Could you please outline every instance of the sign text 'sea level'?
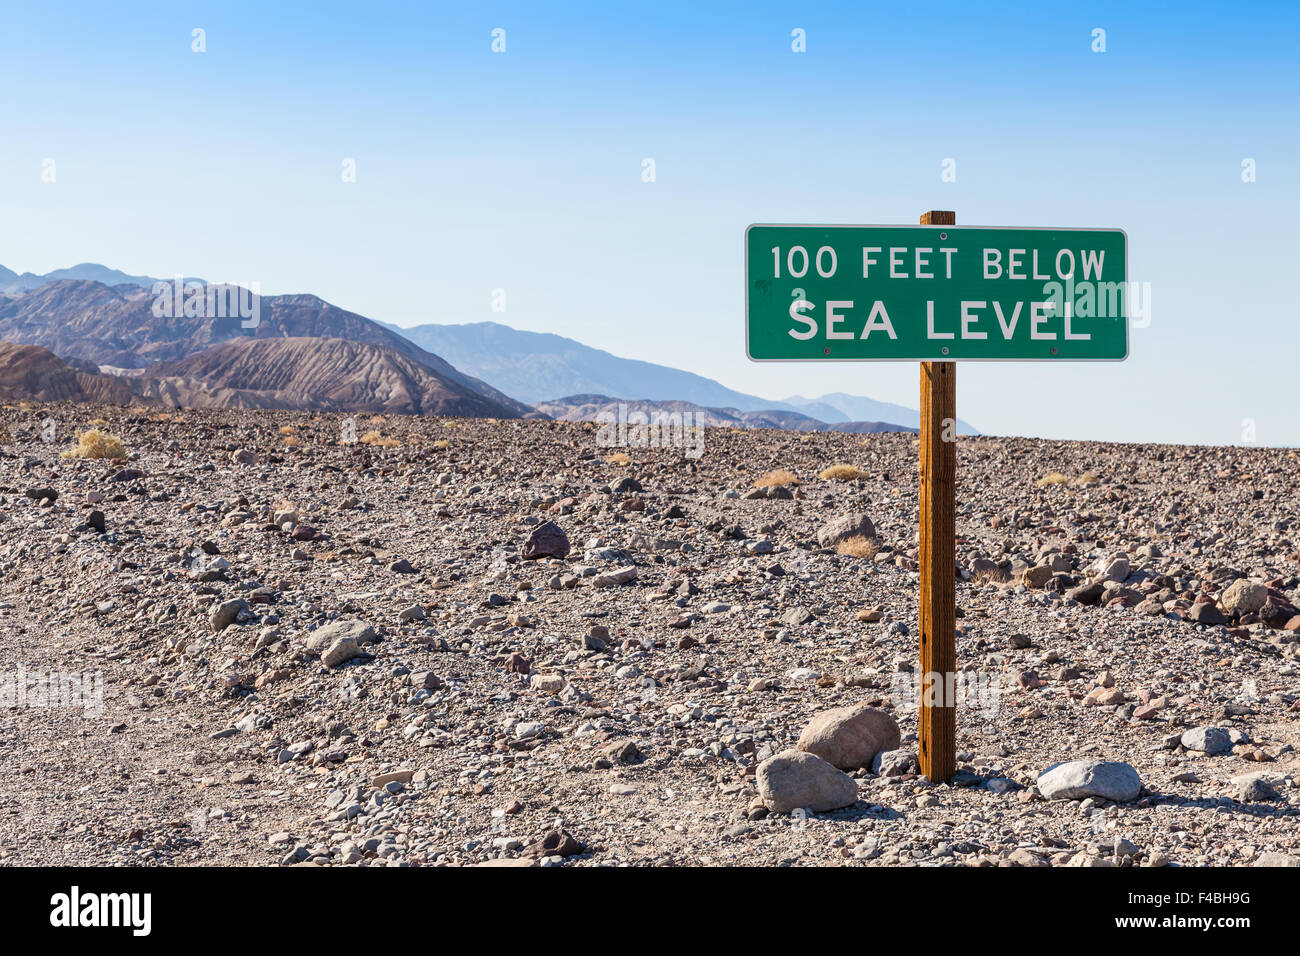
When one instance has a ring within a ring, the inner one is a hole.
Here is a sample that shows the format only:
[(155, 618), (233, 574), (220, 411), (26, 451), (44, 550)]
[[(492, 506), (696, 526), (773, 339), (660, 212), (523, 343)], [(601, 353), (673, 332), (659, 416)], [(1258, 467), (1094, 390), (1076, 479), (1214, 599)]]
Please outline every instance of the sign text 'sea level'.
[(746, 231), (747, 351), (753, 360), (1045, 360), (1122, 360), (1128, 355), (1127, 235), (1120, 229), (1014, 228), (938, 226), (836, 226), (755, 224)]

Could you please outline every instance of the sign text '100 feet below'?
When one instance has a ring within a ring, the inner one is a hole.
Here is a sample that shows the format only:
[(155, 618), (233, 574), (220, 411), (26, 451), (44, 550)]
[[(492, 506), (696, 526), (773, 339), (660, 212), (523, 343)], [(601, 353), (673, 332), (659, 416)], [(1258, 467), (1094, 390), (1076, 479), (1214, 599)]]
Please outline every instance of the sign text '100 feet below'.
[(753, 360), (1121, 360), (1128, 355), (1127, 236), (1119, 229), (1016, 228), (937, 226), (834, 226), (754, 224), (746, 230), (747, 352)]

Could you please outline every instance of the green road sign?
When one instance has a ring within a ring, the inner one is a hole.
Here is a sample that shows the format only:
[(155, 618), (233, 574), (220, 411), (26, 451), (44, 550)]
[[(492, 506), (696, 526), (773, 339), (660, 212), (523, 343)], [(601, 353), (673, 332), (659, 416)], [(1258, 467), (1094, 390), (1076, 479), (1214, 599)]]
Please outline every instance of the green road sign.
[(1128, 353), (1127, 235), (1120, 229), (1019, 228), (938, 226), (853, 226), (753, 224), (745, 237), (747, 352), (756, 361), (849, 360), (943, 361), (948, 360), (1123, 360)]

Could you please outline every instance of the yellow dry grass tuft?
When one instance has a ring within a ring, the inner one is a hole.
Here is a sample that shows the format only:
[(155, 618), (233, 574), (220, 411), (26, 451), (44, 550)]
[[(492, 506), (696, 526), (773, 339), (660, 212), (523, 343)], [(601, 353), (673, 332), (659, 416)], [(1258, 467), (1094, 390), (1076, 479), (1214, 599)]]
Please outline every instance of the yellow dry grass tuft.
[(125, 446), (121, 439), (109, 433), (95, 428), (78, 434), (76, 446), (63, 452), (61, 457), (66, 458), (116, 459), (125, 458), (127, 453)]
[(446, 439), (438, 439), (431, 444), (434, 449), (444, 450), (450, 448), (451, 442)]
[(847, 539), (839, 543), (835, 549), (838, 554), (865, 559), (873, 559), (879, 550), (878, 541), (859, 535)]
[(1037, 486), (1041, 488), (1054, 485), (1067, 484), (1070, 480), (1068, 476), (1059, 472), (1052, 472), (1037, 481)]
[(301, 440), (291, 434), (283, 436), (282, 441), (284, 446), (289, 447), (300, 447), (302, 444)]
[(387, 448), (396, 447), (400, 446), (401, 442), (394, 438), (382, 436), (379, 431), (371, 431), (366, 433), (361, 437), (360, 442), (364, 444)]
[(294, 430), (293, 426), (287, 425), (279, 426), (278, 433), (282, 436), (289, 436), (294, 434)]
[(837, 464), (828, 467), (819, 474), (819, 479), (824, 480), (845, 482), (852, 481), (868, 477), (868, 473), (854, 466), (845, 464)]
[(620, 465), (626, 465), (632, 463), (632, 458), (628, 454), (621, 452), (617, 452), (604, 458), (605, 463)]
[(778, 469), (767, 472), (754, 482), (753, 487), (758, 488), (799, 484), (800, 480), (793, 472), (785, 469)]

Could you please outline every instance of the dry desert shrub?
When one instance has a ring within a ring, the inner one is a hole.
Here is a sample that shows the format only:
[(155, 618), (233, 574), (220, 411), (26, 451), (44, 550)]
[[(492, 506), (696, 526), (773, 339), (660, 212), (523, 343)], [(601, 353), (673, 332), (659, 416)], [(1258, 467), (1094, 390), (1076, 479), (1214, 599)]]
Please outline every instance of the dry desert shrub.
[(837, 464), (828, 467), (819, 474), (819, 479), (824, 480), (844, 482), (852, 481), (868, 477), (868, 473), (854, 466), (845, 464)]
[(1038, 480), (1037, 484), (1040, 488), (1055, 485), (1074, 485), (1086, 487), (1090, 485), (1100, 484), (1100, 480), (1096, 474), (1090, 471), (1086, 471), (1073, 479), (1062, 472), (1052, 472)]
[(379, 431), (371, 431), (364, 434), (360, 439), (361, 443), (386, 448), (399, 447), (402, 443), (394, 438), (382, 436)]
[(450, 448), (451, 442), (446, 439), (438, 439), (431, 444), (434, 449), (444, 450)]
[(287, 425), (279, 426), (278, 433), (282, 436), (288, 436), (293, 435), (294, 431), (293, 426)]
[(285, 435), (282, 439), (283, 445), (287, 447), (300, 447), (302, 443), (300, 439), (292, 435)]
[(624, 465), (630, 464), (632, 460), (630, 456), (622, 452), (617, 452), (606, 457), (604, 461), (611, 464)]
[(126, 448), (121, 439), (109, 433), (95, 428), (78, 434), (76, 446), (63, 452), (61, 457), (66, 458), (116, 459), (126, 457)]
[(753, 487), (758, 488), (799, 484), (800, 480), (793, 472), (785, 469), (777, 469), (764, 474), (754, 482)]
[(865, 559), (873, 559), (879, 550), (878, 541), (861, 535), (857, 535), (840, 542), (835, 549), (838, 554)]

